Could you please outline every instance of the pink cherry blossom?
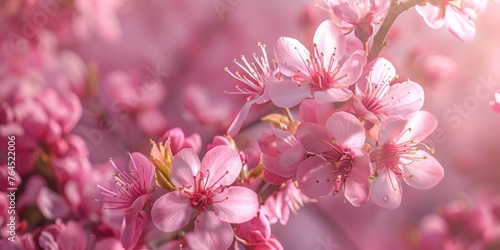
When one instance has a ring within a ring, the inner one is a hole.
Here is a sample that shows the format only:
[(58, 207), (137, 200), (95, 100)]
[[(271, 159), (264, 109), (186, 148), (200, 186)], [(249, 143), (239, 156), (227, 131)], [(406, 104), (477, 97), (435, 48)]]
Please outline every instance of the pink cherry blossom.
[(163, 232), (173, 232), (185, 227), (194, 215), (194, 237), (201, 242), (209, 249), (227, 249), (233, 241), (234, 233), (230, 223), (243, 223), (253, 218), (257, 213), (259, 206), (258, 198), (254, 191), (247, 188), (238, 186), (231, 186), (240, 173), (242, 166), (238, 153), (228, 146), (218, 146), (207, 152), (201, 163), (195, 152), (189, 148), (181, 150), (173, 159), (171, 177), (173, 184), (180, 189), (170, 192), (161, 197), (155, 202), (151, 211), (152, 221)]
[(368, 199), (369, 190), (370, 162), (368, 154), (362, 150), (365, 140), (365, 131), (360, 121), (354, 115), (344, 112), (339, 112), (332, 115), (327, 121), (324, 127), (317, 124), (309, 123), (300, 124), (297, 130), (297, 137), (304, 148), (311, 156), (301, 163), (297, 171), (297, 178), (299, 185), (299, 189), (307, 195), (314, 198), (323, 196), (331, 193), (335, 195), (344, 189), (346, 199), (355, 206), (359, 206)]
[(196, 133), (186, 136), (183, 130), (179, 127), (175, 127), (166, 131), (159, 140), (161, 142), (166, 142), (169, 137), (170, 139), (170, 148), (172, 151), (172, 155), (178, 153), (181, 149), (188, 148), (193, 149), (196, 153), (200, 153), (202, 143), (200, 135)]
[(276, 185), (279, 185), (285, 181), (295, 176), (297, 169), (306, 156), (304, 149), (294, 134), (288, 130), (274, 129), (270, 129), (263, 132), (259, 139), (258, 143), (262, 153), (261, 160), (265, 169), (265, 176), (266, 181)]
[(56, 224), (49, 225), (42, 230), (38, 239), (39, 246), (43, 249), (66, 249), (83, 250), (87, 249), (87, 245), (86, 236), (83, 227), (78, 223), (74, 221), (69, 221), (65, 224), (61, 221), (56, 221)]
[(255, 104), (262, 104), (269, 101), (269, 97), (267, 87), (271, 82), (275, 82), (281, 79), (281, 74), (277, 69), (276, 62), (272, 62), (273, 68), (268, 59), (264, 44), (258, 43), (262, 50), (262, 56), (258, 57), (253, 53), (254, 62), (249, 63), (244, 56), (241, 56), (242, 64), (235, 60), (233, 62), (240, 67), (243, 71), (241, 74), (237, 71), (233, 74), (226, 66), (225, 71), (229, 73), (232, 77), (245, 84), (242, 87), (236, 86), (238, 92), (228, 92), (228, 94), (238, 94), (247, 95), (247, 101), (235, 118), (228, 130), (227, 134), (234, 137), (239, 131), (252, 106)]
[(500, 90), (499, 90), (495, 92), (495, 100), (490, 102), (490, 105), (493, 110), (500, 113)]
[(377, 124), (392, 116), (402, 116), (420, 110), (424, 102), (424, 92), (421, 86), (417, 83), (408, 80), (402, 83), (391, 84), (393, 80), (397, 77), (395, 69), (391, 62), (383, 58), (378, 58), (374, 63), (369, 73), (366, 81), (359, 81), (356, 87), (355, 96), (353, 106), (357, 114), (372, 123)]
[(349, 33), (354, 30), (356, 36), (366, 42), (373, 33), (374, 25), (379, 24), (382, 22), (389, 7), (390, 1), (386, 0), (339, 0), (324, 0), (332, 10), (334, 15), (342, 21), (341, 26), (345, 33)]
[(428, 1), (422, 6), (416, 6), (416, 10), (424, 19), (428, 26), (434, 29), (438, 29), (444, 26), (455, 36), (464, 41), (470, 41), (475, 37), (476, 27), (473, 19), (476, 18), (476, 11), (483, 8), (486, 4), (486, 1), (469, 1), (447, 0)]
[(433, 132), (437, 125), (437, 120), (435, 116), (425, 111), (416, 111), (404, 117), (405, 118), (391, 117), (382, 123), (379, 133), (379, 138), (376, 149), (373, 150), (371, 155), (373, 160), (375, 160), (377, 177), (371, 182), (371, 194), (370, 199), (377, 205), (388, 208), (396, 208), (400, 205), (402, 192), (401, 179), (414, 188), (423, 189), (427, 189), (436, 185), (443, 177), (444, 171), (441, 165), (436, 159), (426, 152), (422, 150), (419, 146), (428, 147), (421, 142)]
[(235, 234), (238, 240), (244, 244), (246, 250), (262, 250), (266, 249), (273, 250), (282, 250), (283, 248), (281, 245), (271, 233), (271, 229), (270, 224), (268, 219), (265, 214), (259, 211), (256, 216), (252, 219), (244, 223), (237, 225), (235, 230)]
[(352, 94), (348, 87), (354, 83), (359, 78), (367, 59), (365, 51), (355, 51), (342, 65), (340, 62), (345, 55), (346, 47), (346, 40), (340, 28), (331, 21), (324, 21), (317, 28), (313, 41), (314, 53), (310, 53), (305, 46), (295, 39), (287, 37), (281, 37), (278, 41), (275, 48), (275, 55), (277, 59), (280, 72), (287, 76), (291, 76), (294, 81), (288, 80), (274, 83), (269, 86), (269, 95), (273, 103), (280, 107), (292, 107), (298, 104), (306, 98), (312, 95), (318, 103), (331, 102), (338, 102), (348, 100)]
[(265, 203), (261, 208), (261, 210), (267, 217), (270, 223), (273, 224), (278, 222), (283, 225), (286, 225), (290, 217), (290, 213), (297, 214), (300, 209), (313, 200), (302, 193), (296, 186), (294, 182), (288, 181), (281, 186), (279, 190), (269, 197), (267, 199)]
[(103, 198), (102, 202), (107, 205), (105, 209), (125, 209), (125, 211), (139, 211), (148, 203), (156, 187), (151, 186), (155, 169), (150, 160), (140, 153), (135, 153), (129, 154), (129, 155), (130, 159), (129, 170), (119, 169), (111, 159), (110, 162), (118, 173), (113, 176), (114, 181), (119, 187), (117, 191), (103, 187), (102, 185), (97, 185), (102, 191)]

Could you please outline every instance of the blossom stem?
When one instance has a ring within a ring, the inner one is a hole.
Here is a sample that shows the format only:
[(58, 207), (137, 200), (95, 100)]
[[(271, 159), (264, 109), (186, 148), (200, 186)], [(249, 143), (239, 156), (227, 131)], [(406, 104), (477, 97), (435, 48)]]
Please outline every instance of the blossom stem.
[(405, 11), (419, 4), (423, 0), (409, 0), (404, 2), (398, 3), (398, 0), (391, 0), (391, 4), (382, 24), (381, 24), (380, 28), (374, 37), (373, 45), (368, 55), (368, 63), (378, 57), (383, 49), (388, 45), (389, 41), (386, 39), (387, 35), (398, 16)]

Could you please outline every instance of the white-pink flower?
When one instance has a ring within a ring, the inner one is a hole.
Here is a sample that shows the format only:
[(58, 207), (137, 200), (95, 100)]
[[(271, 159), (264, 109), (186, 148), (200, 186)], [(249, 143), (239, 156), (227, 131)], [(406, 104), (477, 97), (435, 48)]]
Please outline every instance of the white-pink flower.
[(486, 5), (486, 1), (482, 0), (469, 0), (465, 1), (457, 0), (433, 0), (427, 2), (422, 6), (416, 6), (416, 10), (424, 19), (428, 26), (434, 29), (438, 29), (444, 26), (455, 36), (464, 41), (468, 41), (474, 38), (476, 31), (476, 27), (473, 20), (477, 15), (476, 11), (482, 8)]
[(373, 65), (370, 71), (366, 81), (358, 81), (355, 92), (353, 106), (357, 114), (367, 120), (375, 124), (379, 124), (390, 116), (403, 116), (421, 109), (424, 102), (424, 92), (421, 86), (417, 83), (408, 80), (402, 83), (390, 84), (396, 77), (396, 72), (393, 64), (384, 58), (378, 58)]
[(433, 132), (437, 125), (437, 120), (434, 115), (425, 111), (418, 111), (410, 114), (403, 118), (395, 117), (391, 117), (382, 123), (379, 133), (379, 138), (376, 149), (372, 151), (371, 157), (376, 163), (376, 167), (377, 177), (371, 182), (371, 194), (370, 199), (377, 205), (388, 208), (396, 208), (400, 205), (402, 192), (401, 178), (410, 186), (420, 189), (428, 189), (434, 186), (443, 178), (444, 172), (443, 168), (437, 160), (425, 151), (421, 150), (420, 145), (427, 147), (422, 141)]
[(366, 152), (362, 149), (365, 142), (365, 131), (360, 121), (354, 115), (344, 112), (339, 112), (334, 114), (329, 118), (324, 126), (312, 123), (304, 123), (300, 125), (297, 130), (297, 137), (304, 148), (311, 156), (302, 162), (297, 171), (297, 178), (299, 185), (299, 189), (307, 195), (314, 198), (323, 196), (330, 193), (337, 194), (344, 188), (346, 199), (355, 206), (359, 206), (367, 200), (369, 195), (370, 158)]
[(275, 48), (275, 54), (278, 64), (280, 72), (287, 76), (291, 76), (293, 80), (287, 80), (274, 83), (269, 86), (269, 95), (272, 101), (276, 106), (283, 107), (292, 107), (298, 104), (306, 98), (312, 95), (318, 103), (331, 102), (338, 102), (347, 100), (353, 95), (347, 87), (354, 83), (358, 79), (367, 60), (365, 52), (361, 50), (354, 52), (343, 64), (339, 64), (345, 55), (346, 49), (346, 41), (342, 30), (335, 24), (331, 21), (325, 21), (318, 26), (313, 41), (314, 50), (311, 54), (305, 46), (295, 39), (287, 37), (280, 37)]
[(207, 249), (227, 249), (234, 240), (234, 231), (229, 223), (242, 223), (251, 219), (257, 214), (259, 207), (258, 197), (255, 192), (247, 188), (239, 186), (231, 186), (240, 173), (242, 166), (239, 154), (229, 146), (218, 146), (207, 152), (201, 163), (195, 152), (189, 148), (181, 150), (173, 159), (171, 177), (172, 182), (179, 190), (170, 192), (161, 197), (154, 203), (151, 213), (154, 224), (161, 230), (165, 232), (173, 232), (184, 227), (194, 218), (194, 236), (197, 241), (203, 242)]

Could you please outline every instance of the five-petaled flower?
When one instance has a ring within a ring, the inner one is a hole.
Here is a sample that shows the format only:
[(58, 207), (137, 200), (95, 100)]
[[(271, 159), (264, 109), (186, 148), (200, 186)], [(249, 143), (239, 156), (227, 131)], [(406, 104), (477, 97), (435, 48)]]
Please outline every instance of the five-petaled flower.
[(184, 149), (174, 156), (172, 164), (171, 180), (178, 190), (170, 192), (161, 197), (154, 203), (151, 213), (154, 224), (161, 230), (165, 232), (173, 232), (184, 227), (194, 218), (194, 240), (203, 242), (208, 249), (227, 249), (231, 244), (234, 238), (234, 232), (230, 223), (242, 223), (251, 219), (257, 214), (259, 207), (259, 201), (256, 193), (248, 188), (237, 186), (231, 186), (240, 173), (242, 166), (239, 154), (229, 146), (217, 146), (207, 152), (201, 163), (195, 152), (191, 148)]

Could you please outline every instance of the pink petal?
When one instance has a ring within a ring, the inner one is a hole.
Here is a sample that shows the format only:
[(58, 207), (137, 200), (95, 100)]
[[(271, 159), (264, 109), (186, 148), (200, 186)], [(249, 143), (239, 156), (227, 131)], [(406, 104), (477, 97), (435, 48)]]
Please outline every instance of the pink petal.
[(296, 169), (300, 163), (304, 160), (305, 156), (305, 152), (301, 146), (295, 146), (284, 151), (278, 158), (278, 169), (274, 169), (278, 174), (282, 174), (282, 176), (293, 176), (295, 173)]
[(394, 141), (395, 140), (399, 137), (404, 130), (408, 122), (405, 120), (398, 117), (391, 117), (387, 119), (381, 124), (381, 125), (379, 133), (379, 141), (383, 144)]
[(412, 176), (408, 178), (404, 178), (405, 182), (410, 186), (420, 189), (427, 189), (431, 188), (437, 184), (443, 178), (444, 174), (444, 170), (440, 163), (432, 156), (425, 151), (419, 150), (411, 157), (421, 158), (408, 165), (401, 165), (401, 167), (406, 176)]
[(239, 155), (234, 149), (229, 146), (217, 146), (207, 152), (201, 163), (201, 171), (205, 176), (210, 175), (207, 180), (206, 186), (211, 188), (214, 184), (225, 186), (231, 185), (239, 175), (242, 168), (242, 163)]
[(351, 55), (342, 66), (337, 74), (337, 77), (342, 77), (342, 79), (339, 79), (338, 82), (347, 86), (354, 84), (360, 77), (362, 72), (363, 72), (363, 68), (367, 62), (367, 55), (365, 51), (359, 50)]
[(401, 200), (401, 196), (402, 192), (400, 180), (396, 177), (392, 171), (391, 171), (384, 168), (377, 171), (379, 175), (371, 182), (371, 189), (370, 198), (373, 203), (382, 207), (394, 209), (400, 206)]
[(353, 93), (349, 90), (344, 88), (332, 88), (322, 91), (315, 91), (314, 94), (314, 98), (317, 103), (325, 103), (340, 102), (345, 101), (351, 98), (352, 94)]
[(453, 34), (460, 39), (464, 41), (468, 41), (472, 40), (475, 36), (476, 30), (475, 24), (470, 18), (468, 14), (460, 10), (453, 6), (449, 5), (446, 7), (445, 24), (452, 34)]
[(231, 223), (242, 223), (247, 221), (255, 217), (259, 209), (259, 201), (256, 193), (252, 190), (244, 187), (236, 186), (232, 186), (227, 188), (220, 194), (214, 197), (214, 203), (213, 205), (215, 214), (222, 220)]
[[(215, 213), (210, 211), (207, 211), (200, 214), (195, 221), (194, 237), (200, 242), (203, 243), (206, 249), (228, 249), (232, 243), (234, 236), (234, 232), (230, 224), (227, 222), (220, 220)], [(191, 245), (189, 237), (187, 238), (189, 245)]]
[(352, 205), (357, 207), (367, 201), (369, 197), (369, 177), (371, 173), (371, 169), (370, 158), (365, 152), (360, 149), (352, 148), (351, 151), (355, 154), (354, 160), (355, 162), (347, 179), (345, 186), (345, 197)]
[(164, 195), (157, 200), (153, 205), (151, 212), (151, 216), (152, 220), (156, 227), (162, 231), (167, 232), (173, 232), (185, 226), (189, 222), (191, 217), (192, 209), (191, 201), (182, 194), (182, 191), (174, 191)]
[(65, 229), (60, 232), (57, 238), (57, 241), (59, 245), (60, 249), (83, 250), (87, 249), (86, 235), (82, 227), (79, 223), (73, 221), (69, 221), (66, 225)]
[(279, 107), (288, 108), (293, 107), (299, 104), (299, 103), (310, 95), (310, 85), (306, 84), (299, 84), (296, 82), (289, 80), (284, 81), (276, 82), (268, 86), (270, 98), (273, 104)]
[(424, 101), (424, 91), (422, 87), (417, 83), (408, 80), (408, 81), (401, 83), (395, 84), (390, 87), (388, 91), (396, 102), (392, 103), (390, 107), (391, 109), (386, 112), (392, 116), (404, 116), (408, 114), (419, 110), (422, 108)]
[(396, 75), (396, 71), (392, 63), (386, 59), (382, 57), (381, 57), (376, 60), (369, 73), (369, 81), (373, 84), (389, 83)]
[(311, 123), (301, 123), (298, 127), (296, 133), (297, 138), (302, 146), (306, 152), (318, 154), (329, 151), (331, 149), (325, 143), (325, 141), (330, 141), (331, 138), (326, 130), (323, 126), (317, 124)]
[(306, 99), (301, 102), (299, 109), (299, 117), (301, 122), (310, 122), (319, 124), (324, 125), (328, 117), (335, 112), (335, 106), (330, 103), (325, 103), (319, 104), (314, 100), (310, 99)]
[[(151, 162), (150, 159), (141, 153), (137, 152), (132, 152), (131, 156), (133, 160), (129, 162), (129, 168), (132, 172), (137, 170), (138, 177), (139, 175), (140, 182), (142, 186), (146, 186), (150, 185), (153, 179), (155, 171), (155, 168)], [(134, 164), (135, 162), (135, 166), (134, 168)]]
[(328, 20), (322, 22), (318, 27), (316, 31), (314, 36), (313, 41), (317, 46), (318, 51), (320, 54), (324, 54), (323, 65), (328, 66), (331, 60), (333, 60), (333, 65), (337, 65), (344, 55), (346, 47), (345, 37), (341, 29), (335, 24), (332, 21)]
[(297, 40), (292, 38), (286, 37), (281, 37), (277, 42), (275, 49), (275, 55), (277, 62), (278, 60), (279, 71), (287, 76), (293, 76), (298, 73), (301, 72), (309, 76), (309, 70), (304, 61), (310, 58), (310, 53), (307, 48), (303, 45)]
[(129, 249), (134, 248), (138, 242), (143, 231), (143, 227), (144, 219), (139, 216), (139, 213), (134, 212), (125, 213), (125, 218), (124, 216), (122, 227), (120, 231), (120, 239), (122, 244), (124, 248)]
[(62, 196), (56, 193), (47, 187), (42, 187), (37, 197), (37, 205), (40, 211), (47, 219), (52, 220), (65, 217), (69, 212), (69, 208)]
[(235, 233), (238, 237), (243, 239), (250, 243), (254, 243), (266, 241), (271, 237), (271, 230), (269, 221), (266, 215), (260, 210), (256, 216), (249, 221), (241, 224), (237, 225)]
[(433, 114), (426, 111), (418, 111), (410, 114), (405, 117), (408, 121), (406, 128), (408, 129), (397, 141), (397, 143), (404, 143), (411, 140), (417, 140), (422, 141), (432, 133), (436, 128), (438, 123), (436, 118)]
[(164, 114), (157, 108), (151, 108), (138, 113), (135, 118), (137, 126), (139, 129), (148, 135), (156, 135), (162, 133), (167, 128), (168, 124)]
[(425, 3), (427, 4), (424, 6), (417, 5), (416, 8), (417, 12), (423, 17), (428, 26), (434, 29), (438, 29), (444, 26), (444, 21), (441, 15), (441, 11), (438, 7), (434, 6), (429, 3)]
[(321, 197), (326, 195), (332, 192), (335, 181), (332, 181), (332, 172), (333, 166), (327, 164), (323, 158), (316, 156), (312, 156), (302, 162), (297, 171), (297, 177), (299, 188), (304, 194), (310, 197), (315, 198)]
[(265, 168), (264, 175), (264, 177), (265, 181), (271, 184), (278, 186), (280, 185), (289, 179), (288, 178), (292, 176), (284, 177), (273, 172), (271, 171), (274, 169), (271, 165), (268, 169), (268, 166), (263, 163)]
[(198, 157), (194, 151), (189, 148), (187, 148), (180, 151), (173, 157), (172, 164), (171, 180), (174, 185), (181, 187), (190, 186), (194, 184), (194, 178), (198, 173), (200, 169), (200, 162)]
[(325, 127), (327, 131), (331, 138), (335, 138), (339, 144), (349, 148), (353, 147), (357, 148), (361, 148), (365, 142), (366, 137), (364, 128), (360, 121), (353, 115), (343, 111), (334, 114), (326, 121)]
[(95, 246), (95, 250), (122, 250), (124, 249), (120, 241), (117, 239), (113, 237), (107, 237), (109, 238), (105, 238), (97, 242)]
[(236, 136), (240, 129), (249, 112), (251, 107), (255, 104), (258, 99), (253, 99), (251, 100), (246, 102), (240, 111), (234, 119), (227, 132), (228, 135), (232, 137)]

